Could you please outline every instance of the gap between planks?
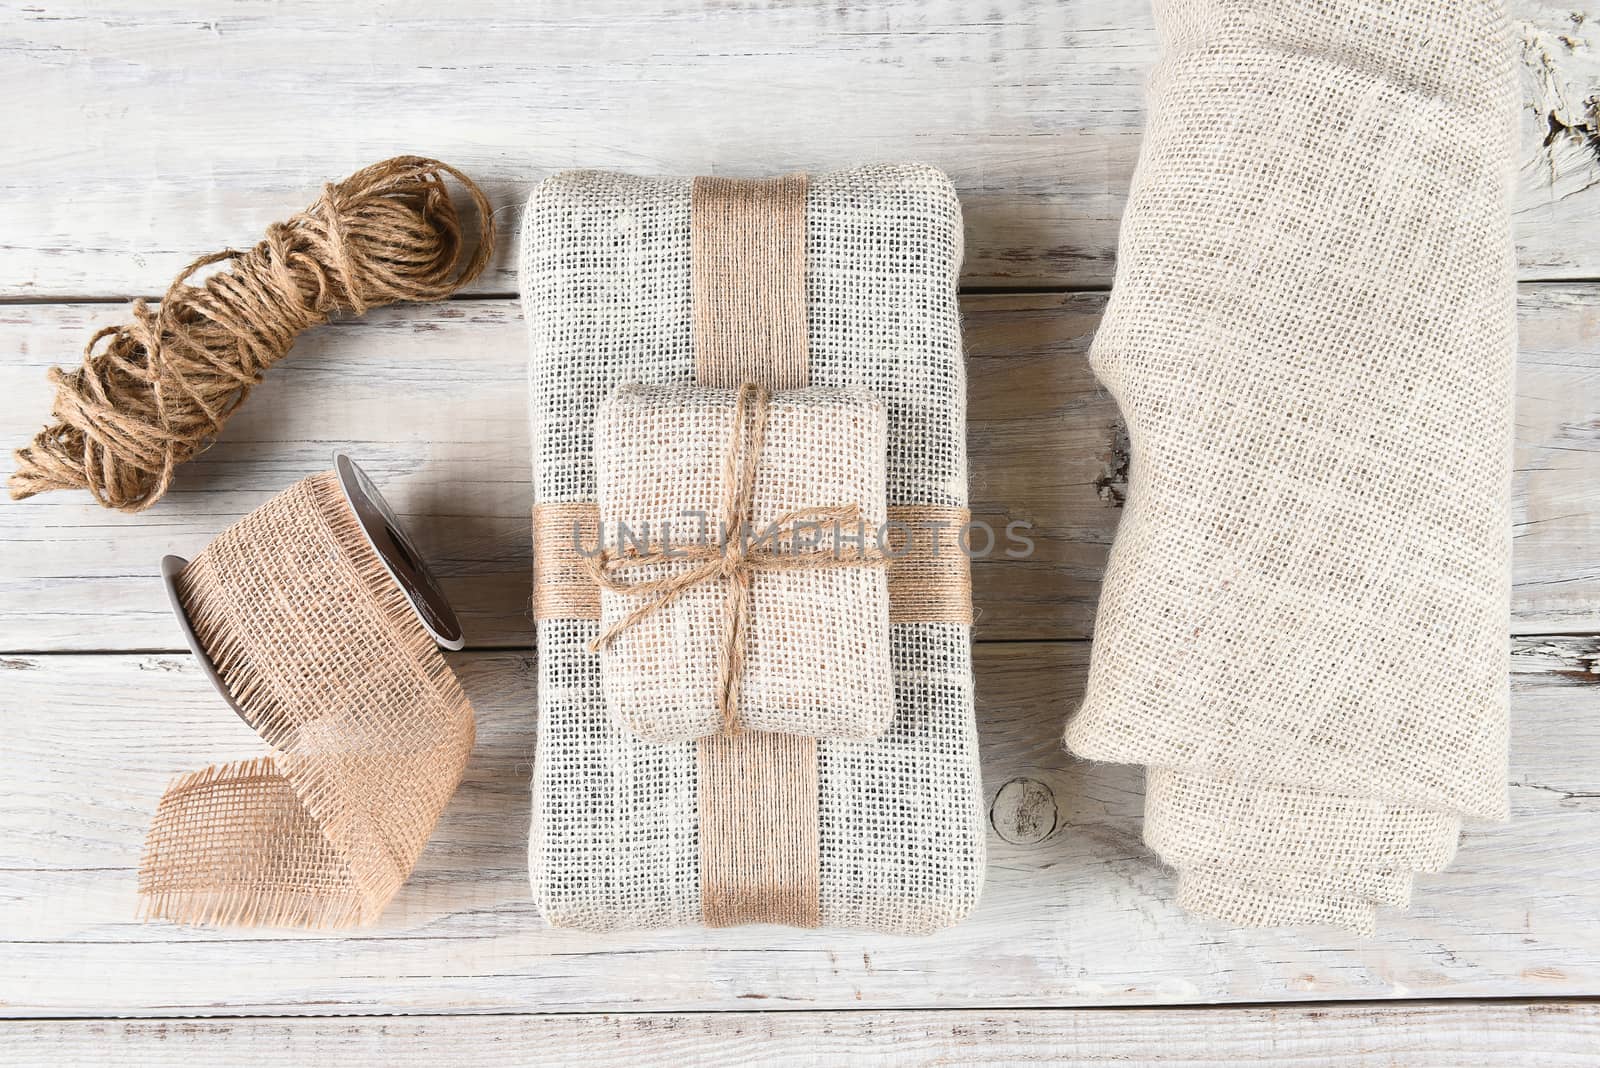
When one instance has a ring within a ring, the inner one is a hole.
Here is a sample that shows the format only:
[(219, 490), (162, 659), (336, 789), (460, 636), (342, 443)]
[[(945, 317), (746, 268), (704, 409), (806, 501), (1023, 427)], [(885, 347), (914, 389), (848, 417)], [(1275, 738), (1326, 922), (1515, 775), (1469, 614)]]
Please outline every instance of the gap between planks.
[[(958, 287), (958, 297), (1009, 296), (1034, 296), (1109, 295), (1113, 289), (1112, 284), (1000, 284), (964, 283)], [(129, 304), (139, 301), (158, 305), (162, 294), (146, 293), (127, 295), (90, 294), (86, 295), (0, 296), (0, 307), (15, 307), (19, 308), (102, 304), (106, 305)], [(1542, 287), (1582, 286), (1600, 284), (1600, 276), (1588, 277), (1530, 276), (1517, 278), (1517, 286)], [(508, 290), (493, 290), (480, 293), (465, 291), (456, 293), (431, 304), (476, 301), (520, 301), (520, 293)]]
[(1198, 1068), (1234, 1063), (1355, 1068), (1402, 1063), (1418, 1068), (1455, 1068), (1462, 1063), (1517, 1064), (1553, 1068), (1596, 1065), (1600, 1033), (1600, 1006), (1590, 999), (1538, 1001), (1409, 1002), (1099, 1009), (728, 1012), (652, 1014), (528, 1014), (135, 1020), (85, 1019), (0, 1022), (0, 1041), (21, 1060), (69, 1058), (77, 1063), (120, 1063), (129, 1056), (150, 1064), (187, 1066), (209, 1057), (265, 1064), (432, 1065), (447, 1057), (451, 1065), (558, 1064), (581, 1068), (688, 1060), (697, 1065), (763, 1064), (781, 1068), (823, 1064), (908, 1065), (963, 1063), (1103, 1063)]

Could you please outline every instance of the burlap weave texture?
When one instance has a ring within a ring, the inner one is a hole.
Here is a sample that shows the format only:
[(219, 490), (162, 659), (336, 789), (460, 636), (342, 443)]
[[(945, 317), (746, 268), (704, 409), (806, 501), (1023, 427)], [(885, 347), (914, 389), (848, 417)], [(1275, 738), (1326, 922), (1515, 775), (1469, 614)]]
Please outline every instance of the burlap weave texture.
[[(756, 472), (748, 530), (720, 531), (726, 457), (733, 434), (735, 390), (628, 384), (601, 404), (595, 435), (600, 530), (614, 550), (684, 551), (732, 537), (797, 562), (805, 551), (843, 560), (872, 551), (885, 521), (886, 418), (882, 405), (865, 391), (812, 388), (774, 393)], [(741, 729), (862, 740), (880, 735), (893, 714), (888, 591), (883, 567), (769, 570), (752, 575), (748, 629), (737, 685), (737, 724)], [(602, 684), (612, 720), (648, 740), (670, 743), (722, 730), (716, 691), (726, 609), (721, 581), (698, 585), (625, 630), (602, 653)], [(851, 505), (862, 518), (853, 526), (820, 522), (795, 528), (797, 539), (776, 539), (786, 516)], [(604, 589), (601, 594), (601, 630), (616, 624), (649, 598)], [(696, 561), (681, 559), (636, 568), (628, 578), (645, 584), (689, 571)]]
[(147, 842), (139, 882), (147, 914), (180, 922), (331, 927), (373, 923), (406, 879), (463, 773), (474, 738), (473, 711), (458, 682), (404, 593), (366, 539), (333, 473), (301, 480), (223, 532), (184, 568), (177, 582), (185, 615), (241, 714), (272, 750), (265, 756), (197, 771), (175, 781), (161, 800)]
[(1506, 818), (1509, 517), (1515, 327), (1510, 207), (1515, 141), (1515, 58), (1502, 3), (1348, 0), (1289, 6), (1259, 0), (1167, 0), (1156, 5), (1165, 50), (1150, 82), (1149, 122), (1122, 229), (1115, 289), (1090, 355), (1094, 370), (1123, 408), (1132, 447), (1129, 497), (1104, 581), (1086, 698), (1066, 729), (1069, 748), (1085, 757), (1150, 765), (1145, 840), (1178, 871), (1183, 905), (1246, 925), (1327, 922), (1370, 931), (1374, 905), (1404, 903), (1413, 871), (1436, 871), (1451, 859), (1461, 819)]

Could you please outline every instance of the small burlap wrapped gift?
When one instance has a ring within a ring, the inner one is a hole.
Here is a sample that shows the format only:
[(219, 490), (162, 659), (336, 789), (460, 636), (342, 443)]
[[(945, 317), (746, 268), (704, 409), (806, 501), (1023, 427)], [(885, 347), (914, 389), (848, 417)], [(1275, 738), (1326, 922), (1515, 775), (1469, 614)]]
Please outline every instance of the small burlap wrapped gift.
[(1067, 745), (1084, 757), (1149, 765), (1145, 841), (1179, 872), (1180, 904), (1240, 924), (1332, 923), (1370, 932), (1376, 904), (1406, 904), (1414, 871), (1437, 871), (1452, 858), (1462, 819), (1505, 819), (1515, 261), (1509, 226), (1515, 140), (1515, 58), (1502, 3), (1353, 0), (1288, 5), (1258, 0), (1167, 0), (1156, 5), (1165, 51), (1151, 80), (1149, 123), (1122, 230), (1116, 284), (1090, 360), (1127, 419), (1132, 450), (1129, 497), (1104, 581), (1085, 702), (1067, 727)]
[[(886, 415), (882, 404), (865, 391), (814, 387), (773, 394), (758, 411), (734, 389), (624, 385), (601, 405), (596, 426), (595, 459), (602, 542), (611, 571), (601, 589), (601, 679), (611, 720), (648, 741), (673, 742), (739, 729), (863, 740), (881, 735), (893, 713), (887, 582), (875, 538), (885, 522)], [(745, 553), (726, 575), (728, 544)]]
[[(530, 334), (539, 728), (534, 770), (530, 864), (534, 898), (553, 925), (598, 929), (768, 922), (920, 932), (957, 922), (976, 902), (984, 868), (985, 832), (973, 707), (968, 564), (953, 535), (966, 519), (965, 394), (956, 293), (963, 235), (958, 201), (945, 177), (923, 166), (880, 166), (822, 175), (768, 180), (652, 179), (588, 172), (557, 175), (534, 190), (525, 215), (519, 279)], [(747, 730), (667, 743), (647, 741), (608, 717), (594, 643), (600, 632), (600, 594), (572, 539), (593, 545), (598, 525), (595, 425), (602, 400), (627, 382), (731, 389), (749, 381), (777, 393), (812, 386), (866, 391), (881, 403), (887, 424), (885, 506), (889, 523), (938, 529), (887, 568), (894, 714), (880, 736), (866, 741)]]

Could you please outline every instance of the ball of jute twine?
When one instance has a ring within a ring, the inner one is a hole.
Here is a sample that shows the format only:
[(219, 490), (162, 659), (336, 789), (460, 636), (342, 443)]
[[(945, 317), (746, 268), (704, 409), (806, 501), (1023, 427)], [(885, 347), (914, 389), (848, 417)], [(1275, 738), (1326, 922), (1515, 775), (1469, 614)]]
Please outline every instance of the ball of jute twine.
[[(207, 447), (269, 368), (287, 353), (298, 334), (342, 311), (360, 315), (370, 308), (400, 301), (434, 301), (449, 296), (481, 273), (494, 250), (492, 209), (483, 191), (457, 169), (425, 157), (403, 156), (379, 162), (327, 187), (312, 207), (270, 227), (262, 241), (246, 251), (230, 249), (200, 257), (181, 272), (154, 310), (143, 300), (134, 303), (131, 322), (101, 330), (90, 339), (78, 370), (51, 369), (50, 379), (57, 389), (50, 424), (16, 454), (17, 468), (9, 481), (11, 496), (19, 500), (52, 490), (85, 488), (104, 506), (135, 513), (155, 504), (169, 489), (175, 468)], [(467, 259), (461, 221), (449, 195), (446, 177), (461, 183), (479, 214), (478, 246)], [(189, 282), (196, 271), (220, 263), (227, 265), (196, 284)]]

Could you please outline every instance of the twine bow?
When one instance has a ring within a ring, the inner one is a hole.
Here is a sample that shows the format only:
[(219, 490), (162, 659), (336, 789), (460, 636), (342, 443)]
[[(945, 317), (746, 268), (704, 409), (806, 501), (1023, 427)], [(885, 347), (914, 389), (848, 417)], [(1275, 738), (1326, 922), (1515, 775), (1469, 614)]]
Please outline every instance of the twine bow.
[[(724, 736), (738, 734), (737, 692), (742, 675), (749, 624), (751, 584), (755, 573), (764, 571), (813, 570), (887, 566), (887, 557), (879, 550), (867, 550), (864, 541), (857, 553), (845, 558), (838, 548), (782, 549), (782, 545), (793, 541), (802, 527), (831, 523), (838, 527), (863, 524), (864, 518), (860, 505), (852, 504), (791, 511), (780, 515), (755, 543), (750, 541), (757, 470), (764, 446), (771, 394), (759, 385), (747, 382), (738, 387), (732, 439), (723, 463), (722, 542), (714, 544), (703, 541), (679, 547), (665, 546), (654, 552), (604, 550), (585, 559), (590, 574), (603, 589), (648, 599), (589, 642), (590, 651), (601, 652), (623, 633), (703, 583), (726, 580), (727, 593), (722, 642), (719, 651), (718, 709)], [(659, 578), (630, 581), (618, 573), (643, 567), (692, 561), (691, 568)]]

